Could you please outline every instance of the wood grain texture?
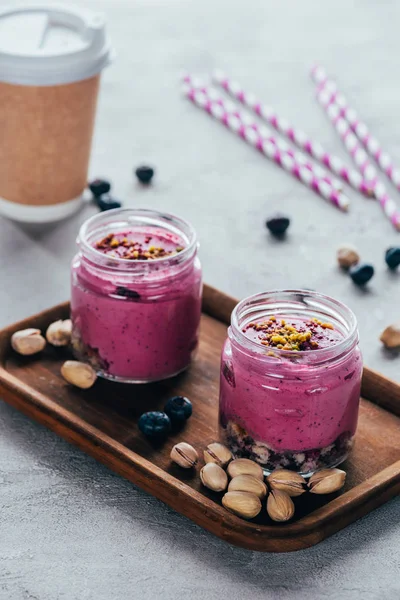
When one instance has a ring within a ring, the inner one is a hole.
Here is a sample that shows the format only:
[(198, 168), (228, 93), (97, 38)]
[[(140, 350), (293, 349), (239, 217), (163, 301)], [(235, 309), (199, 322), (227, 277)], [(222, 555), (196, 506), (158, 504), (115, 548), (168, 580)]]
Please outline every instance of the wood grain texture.
[[(204, 489), (199, 482), (198, 469), (187, 473), (169, 461), (169, 453), (173, 444), (182, 440), (188, 441), (201, 451), (207, 443), (217, 439), (217, 412), (220, 351), (226, 335), (226, 325), (235, 300), (205, 285), (199, 353), (191, 369), (175, 379), (150, 385), (132, 386), (99, 380), (92, 389), (85, 391), (72, 388), (60, 377), (60, 366), (69, 354), (65, 349), (48, 348), (40, 357), (21, 357), (10, 351), (10, 336), (17, 329), (32, 326), (44, 329), (51, 321), (68, 316), (69, 306), (66, 302), (0, 331), (0, 392), (5, 400), (28, 416), (43, 424), (116, 472), (144, 489), (211, 532), (230, 543), (255, 550), (281, 552), (293, 551), (313, 545), (385, 502), (400, 492), (400, 387), (365, 368), (359, 423), (354, 450), (344, 467), (349, 475), (343, 492), (328, 498), (307, 495), (296, 499), (296, 520), (284, 525), (273, 524), (264, 510), (253, 522), (247, 522), (227, 512), (220, 504), (220, 496)], [(140, 434), (135, 423), (143, 410), (160, 409), (169, 396), (182, 393), (192, 399), (195, 411), (184, 430), (175, 432), (163, 446), (154, 446)]]

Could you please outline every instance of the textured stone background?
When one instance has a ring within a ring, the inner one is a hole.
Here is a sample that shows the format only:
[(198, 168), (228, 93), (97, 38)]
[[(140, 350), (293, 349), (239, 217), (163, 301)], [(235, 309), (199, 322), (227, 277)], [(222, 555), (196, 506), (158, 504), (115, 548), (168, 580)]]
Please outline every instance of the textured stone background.
[[(79, 4), (105, 9), (118, 58), (104, 76), (91, 169), (92, 175), (109, 175), (125, 205), (161, 208), (191, 219), (198, 232), (206, 280), (238, 298), (268, 288), (303, 286), (326, 292), (349, 304), (357, 314), (366, 363), (400, 382), (400, 357), (383, 352), (377, 339), (381, 329), (399, 316), (400, 274), (388, 274), (383, 261), (384, 248), (400, 241), (375, 204), (351, 192), (352, 213), (344, 216), (269, 163), (179, 96), (178, 77), (181, 69), (204, 73), (217, 66), (226, 70), (335, 152), (344, 154), (334, 132), (314, 99), (307, 68), (316, 59), (332, 73), (387, 149), (400, 160), (400, 140), (398, 67), (400, 6), (397, 2), (292, 0), (212, 1), (156, 0), (88, 0)], [(286, 555), (264, 555), (231, 548), (0, 402), (0, 600), (42, 600), (203, 599), (297, 599), (389, 600), (400, 598), (398, 547), (400, 540), (400, 504), (397, 499), (313, 549)], [(0, 327), (69, 297), (68, 270), (78, 226), (96, 210), (89, 205), (73, 219), (44, 231), (27, 230), (4, 220), (0, 222)], [(377, 274), (365, 291), (358, 290), (336, 269), (334, 256), (337, 243), (349, 240), (358, 246), (365, 260), (375, 263)], [(287, 242), (276, 243), (265, 234), (264, 217), (279, 207), (294, 217)], [(156, 185), (146, 191), (133, 183), (132, 167), (147, 160), (157, 167)]]

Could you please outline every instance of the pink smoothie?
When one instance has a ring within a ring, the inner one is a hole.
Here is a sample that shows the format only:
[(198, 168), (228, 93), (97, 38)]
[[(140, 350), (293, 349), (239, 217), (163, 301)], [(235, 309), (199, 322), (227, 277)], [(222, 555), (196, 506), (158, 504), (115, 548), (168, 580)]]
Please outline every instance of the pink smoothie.
[[(296, 354), (301, 359), (302, 352), (315, 353), (334, 346), (343, 339), (343, 333), (326, 323), (287, 318), (283, 321), (277, 316), (275, 321), (260, 319), (243, 330), (246, 337), (264, 348), (264, 360), (248, 352), (243, 352), (234, 341), (227, 340), (222, 353), (220, 403), (220, 420), (223, 433), (236, 455), (252, 458), (265, 465), (268, 471), (278, 467), (287, 467), (306, 472), (339, 463), (340, 455), (347, 452), (356, 429), (360, 391), (362, 364), (361, 355), (357, 347), (343, 358), (320, 366), (304, 361), (296, 361)], [(295, 359), (283, 360), (273, 357), (276, 349), (290, 350)]]
[[(165, 266), (165, 259), (176, 257), (185, 247), (184, 239), (173, 233), (160, 228), (147, 226), (136, 226), (97, 240), (92, 244), (100, 254), (125, 260), (128, 268), (119, 272), (98, 268), (79, 254), (74, 260), (72, 274), (72, 291), (71, 306), (73, 325), (73, 342), (77, 356), (88, 360), (106, 377), (145, 382), (169, 377), (185, 369), (189, 364), (198, 342), (198, 331), (201, 309), (201, 268), (197, 257), (193, 257), (185, 264)], [(139, 271), (129, 272), (129, 264), (136, 263)], [(142, 264), (152, 268), (146, 272), (139, 269)]]

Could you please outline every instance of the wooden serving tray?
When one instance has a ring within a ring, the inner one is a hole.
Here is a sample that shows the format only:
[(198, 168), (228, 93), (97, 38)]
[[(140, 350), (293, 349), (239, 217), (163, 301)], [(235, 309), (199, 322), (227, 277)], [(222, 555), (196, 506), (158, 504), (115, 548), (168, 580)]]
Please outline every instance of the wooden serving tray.
[[(360, 416), (355, 445), (350, 458), (344, 466), (348, 474), (345, 488), (338, 494), (324, 497), (306, 494), (296, 499), (296, 514), (294, 520), (286, 524), (273, 523), (264, 510), (255, 520), (248, 522), (228, 512), (220, 503), (221, 495), (210, 492), (200, 485), (198, 473), (188, 472), (171, 463), (169, 457), (171, 446), (179, 441), (187, 441), (196, 447), (201, 455), (205, 446), (218, 438), (217, 424), (220, 353), (235, 300), (210, 287), (205, 285), (199, 354), (188, 372), (172, 380), (146, 385), (125, 385), (99, 380), (92, 389), (84, 391), (69, 386), (60, 376), (60, 366), (67, 357), (66, 349), (47, 348), (39, 357), (20, 357), (10, 349), (10, 337), (14, 331), (29, 327), (45, 329), (52, 321), (69, 316), (69, 304), (61, 304), (0, 331), (0, 396), (7, 402), (52, 430), (87, 453), (206, 529), (230, 543), (253, 550), (280, 552), (294, 551), (314, 545), (390, 499), (400, 492), (400, 386), (368, 369), (364, 370)], [(183, 430), (171, 436), (162, 447), (155, 447), (142, 436), (136, 424), (139, 415), (146, 410), (162, 409), (166, 399), (173, 395), (185, 395), (192, 399), (194, 407), (193, 415)]]

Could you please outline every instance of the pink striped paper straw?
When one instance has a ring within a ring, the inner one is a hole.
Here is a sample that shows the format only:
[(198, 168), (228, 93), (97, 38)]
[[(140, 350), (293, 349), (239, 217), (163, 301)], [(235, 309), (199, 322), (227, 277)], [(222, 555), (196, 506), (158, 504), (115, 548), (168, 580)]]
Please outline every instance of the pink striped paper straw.
[(351, 129), (350, 125), (341, 115), (340, 108), (335, 104), (329, 103), (329, 93), (323, 89), (317, 93), (317, 99), (325, 111), (343, 142), (347, 150), (360, 171), (366, 180), (374, 185), (377, 181), (377, 173), (373, 165), (372, 165), (366, 152)]
[(400, 169), (396, 168), (392, 159), (388, 153), (383, 150), (381, 145), (377, 139), (373, 137), (365, 123), (361, 120), (354, 109), (350, 107), (344, 95), (339, 91), (335, 82), (329, 79), (325, 71), (322, 67), (317, 66), (312, 69), (311, 74), (314, 81), (320, 85), (320, 89), (324, 89), (329, 95), (329, 102), (335, 104), (340, 108), (341, 114), (347, 121), (352, 129), (367, 151), (374, 159), (380, 168), (400, 191)]
[(321, 196), (343, 210), (347, 210), (349, 203), (345, 195), (317, 177), (307, 168), (299, 164), (286, 152), (281, 151), (277, 146), (267, 139), (263, 139), (253, 127), (243, 124), (236, 114), (226, 111), (223, 100), (215, 100), (205, 89), (197, 89), (187, 84), (184, 91), (185, 95), (197, 106), (209, 114), (248, 143), (302, 182)]
[(400, 231), (400, 212), (396, 204), (393, 199), (389, 197), (383, 184), (379, 180), (378, 183), (375, 185), (374, 192), (375, 197), (379, 203), (385, 215), (397, 230)]
[(267, 127), (260, 126), (246, 114), (238, 110), (229, 110), (229, 105), (225, 105), (225, 110), (229, 113), (237, 117), (241, 122), (243, 124), (254, 129), (262, 139), (270, 142), (276, 146), (279, 150), (288, 154), (300, 165), (308, 169), (318, 178), (326, 182), (335, 189), (342, 191), (343, 187), (340, 181), (331, 177), (323, 168), (309, 161), (304, 154), (290, 147), (290, 145), (282, 139), (275, 136), (272, 133)]
[(336, 130), (343, 141), (346, 148), (349, 152), (365, 177), (371, 184), (374, 196), (378, 201), (385, 215), (398, 231), (400, 228), (400, 213), (393, 199), (389, 197), (384, 186), (379, 180), (375, 169), (370, 162), (365, 151), (360, 145), (357, 138), (352, 131), (347, 121), (341, 116), (340, 109), (336, 104), (329, 104), (329, 93), (323, 89), (317, 95), (318, 100), (325, 109), (326, 113), (334, 125)]
[(286, 141), (279, 137), (274, 136), (271, 130), (264, 126), (259, 126), (248, 114), (238, 110), (237, 106), (232, 102), (226, 101), (217, 93), (215, 89), (205, 86), (201, 80), (187, 74), (183, 77), (183, 81), (200, 90), (207, 94), (210, 99), (214, 100), (222, 105), (226, 112), (233, 114), (239, 118), (242, 123), (254, 129), (263, 139), (267, 140), (276, 145), (278, 149), (289, 154), (296, 162), (312, 171), (316, 177), (326, 182), (336, 189), (342, 190), (343, 186), (339, 180), (330, 176), (322, 167), (312, 162), (302, 153), (292, 148)]
[(281, 117), (270, 107), (261, 103), (255, 95), (247, 92), (236, 82), (230, 79), (220, 71), (215, 71), (213, 75), (214, 82), (220, 86), (234, 98), (250, 109), (262, 119), (271, 125), (278, 131), (287, 137), (300, 148), (327, 167), (331, 172), (339, 176), (347, 183), (355, 189), (368, 196), (371, 195), (371, 186), (365, 182), (359, 172), (345, 164), (339, 157), (332, 155), (325, 150), (320, 143), (314, 141), (301, 130), (296, 128), (285, 119)]

